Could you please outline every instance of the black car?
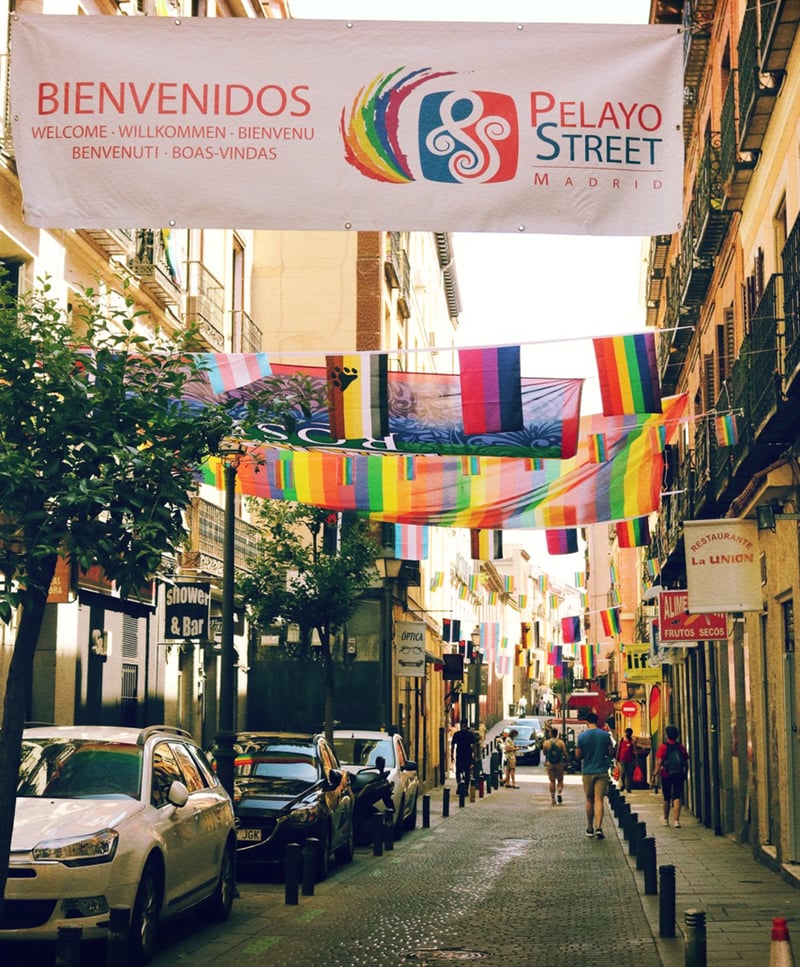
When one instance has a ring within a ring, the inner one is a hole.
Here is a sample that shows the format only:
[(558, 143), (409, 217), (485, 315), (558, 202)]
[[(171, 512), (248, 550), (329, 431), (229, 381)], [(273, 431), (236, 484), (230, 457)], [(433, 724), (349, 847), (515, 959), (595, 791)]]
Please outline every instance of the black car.
[(348, 773), (341, 767), (331, 747), (322, 735), (260, 732), (237, 733), (234, 744), (234, 807), (237, 831), (237, 862), (242, 869), (284, 862), (287, 843), (302, 844), (312, 836), (320, 842), (318, 880), (328, 876), (331, 855), (344, 864), (353, 858), (353, 794)]

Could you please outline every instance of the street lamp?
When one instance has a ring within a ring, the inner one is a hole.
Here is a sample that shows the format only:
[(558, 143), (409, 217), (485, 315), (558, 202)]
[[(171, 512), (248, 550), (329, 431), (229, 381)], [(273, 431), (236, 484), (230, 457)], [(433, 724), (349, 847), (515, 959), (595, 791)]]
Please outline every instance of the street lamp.
[(223, 441), (220, 450), (223, 465), (224, 485), (223, 552), (220, 689), (219, 700), (218, 729), (216, 740), (217, 773), (223, 786), (229, 794), (233, 794), (233, 742), (236, 730), (235, 705), (235, 666), (237, 658), (234, 646), (235, 522), (235, 491), (237, 471), (246, 447), (236, 441)]
[(375, 559), (375, 565), (383, 583), (383, 595), (381, 605), (382, 642), (381, 657), (383, 668), (383, 698), (384, 720), (387, 732), (392, 722), (392, 693), (393, 671), (392, 665), (393, 607), (393, 584), (399, 576), (403, 561), (392, 557), (382, 556)]

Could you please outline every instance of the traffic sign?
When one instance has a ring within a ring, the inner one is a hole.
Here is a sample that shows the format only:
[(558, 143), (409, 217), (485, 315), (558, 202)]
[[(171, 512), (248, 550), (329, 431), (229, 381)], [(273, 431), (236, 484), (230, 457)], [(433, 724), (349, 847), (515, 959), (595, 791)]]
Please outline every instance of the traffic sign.
[(634, 701), (626, 701), (622, 703), (621, 710), (624, 717), (633, 717), (639, 710), (639, 704)]

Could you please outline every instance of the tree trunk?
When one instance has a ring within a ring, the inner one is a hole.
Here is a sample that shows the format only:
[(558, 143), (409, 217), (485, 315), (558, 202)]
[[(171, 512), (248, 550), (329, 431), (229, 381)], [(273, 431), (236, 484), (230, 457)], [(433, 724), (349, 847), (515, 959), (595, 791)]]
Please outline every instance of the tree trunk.
[(21, 754), (21, 739), (29, 706), (32, 689), (34, 656), (43, 620), (49, 586), (54, 573), (57, 557), (53, 555), (42, 561), (34, 582), (36, 586), (25, 591), (18, 629), (7, 677), (2, 726), (0, 730), (0, 916), (7, 877), (16, 802), (16, 794)]

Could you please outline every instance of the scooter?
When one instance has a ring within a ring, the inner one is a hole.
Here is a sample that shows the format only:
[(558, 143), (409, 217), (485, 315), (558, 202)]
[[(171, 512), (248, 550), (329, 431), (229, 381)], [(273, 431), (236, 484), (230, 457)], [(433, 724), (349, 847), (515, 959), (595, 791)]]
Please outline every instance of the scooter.
[(392, 786), (386, 777), (385, 771), (377, 767), (366, 767), (351, 775), (351, 787), (354, 793), (354, 806), (353, 817), (354, 839), (360, 844), (368, 842), (373, 838), (374, 816), (390, 812), (392, 816), (392, 825), (394, 825), (394, 807), (392, 797)]

